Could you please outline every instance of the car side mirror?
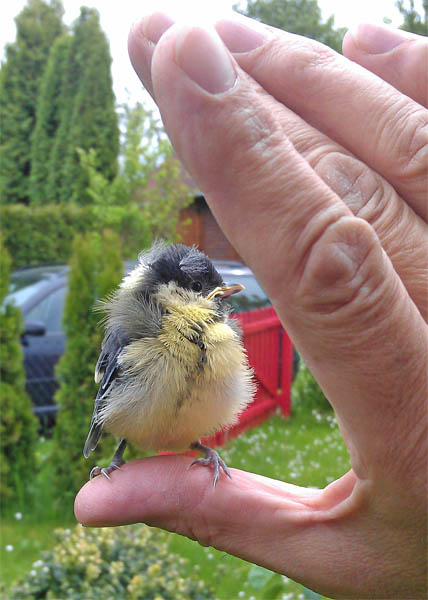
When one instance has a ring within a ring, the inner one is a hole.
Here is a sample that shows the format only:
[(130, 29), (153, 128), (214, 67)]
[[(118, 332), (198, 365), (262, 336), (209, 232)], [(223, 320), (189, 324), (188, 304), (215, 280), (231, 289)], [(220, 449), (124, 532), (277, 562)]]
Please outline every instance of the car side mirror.
[(46, 334), (46, 328), (45, 324), (39, 321), (29, 321), (25, 323), (24, 337), (25, 336), (38, 336), (38, 337), (42, 336)]

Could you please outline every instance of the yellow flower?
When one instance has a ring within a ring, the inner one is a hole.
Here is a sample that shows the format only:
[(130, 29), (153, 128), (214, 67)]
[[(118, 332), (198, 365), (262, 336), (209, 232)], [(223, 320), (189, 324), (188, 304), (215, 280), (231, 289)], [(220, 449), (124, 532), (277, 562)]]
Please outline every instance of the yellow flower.
[(124, 564), (120, 561), (115, 561), (110, 564), (110, 568), (109, 571), (111, 576), (116, 576), (116, 577), (121, 574), (124, 570)]
[(130, 600), (136, 600), (140, 597), (140, 593), (143, 582), (143, 578), (142, 577), (138, 575), (134, 575), (127, 587), (128, 593), (129, 591), (129, 596)]
[(101, 572), (100, 568), (92, 563), (88, 563), (86, 567), (86, 578), (89, 580), (93, 580), (97, 578), (100, 574)]
[(161, 566), (157, 563), (153, 563), (147, 570), (147, 574), (151, 577), (154, 577), (158, 575), (159, 574), (161, 570)]

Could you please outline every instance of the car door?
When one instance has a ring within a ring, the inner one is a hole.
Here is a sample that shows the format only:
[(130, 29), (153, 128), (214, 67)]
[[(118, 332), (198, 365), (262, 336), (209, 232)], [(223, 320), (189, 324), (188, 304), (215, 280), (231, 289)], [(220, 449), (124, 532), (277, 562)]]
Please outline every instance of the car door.
[(45, 331), (43, 335), (32, 335), (26, 332), (22, 339), (24, 354), (24, 361), (27, 377), (27, 391), (33, 401), (35, 411), (38, 416), (50, 418), (55, 414), (56, 409), (53, 397), (58, 386), (55, 376), (55, 367), (65, 348), (65, 337), (62, 327), (62, 319), (66, 289), (64, 284), (49, 293), (25, 313), (25, 324), (35, 323), (43, 325)]

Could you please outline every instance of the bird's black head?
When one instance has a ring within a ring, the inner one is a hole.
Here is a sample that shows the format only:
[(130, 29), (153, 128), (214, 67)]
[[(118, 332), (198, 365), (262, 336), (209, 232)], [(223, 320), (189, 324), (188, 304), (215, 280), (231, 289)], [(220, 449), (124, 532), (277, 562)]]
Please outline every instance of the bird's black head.
[(181, 244), (175, 244), (157, 248), (148, 262), (149, 269), (145, 277), (145, 288), (149, 295), (155, 292), (160, 285), (175, 282), (183, 289), (192, 291), (205, 297), (216, 288), (223, 285), (223, 281), (210, 259), (205, 254), (193, 247), (191, 248)]

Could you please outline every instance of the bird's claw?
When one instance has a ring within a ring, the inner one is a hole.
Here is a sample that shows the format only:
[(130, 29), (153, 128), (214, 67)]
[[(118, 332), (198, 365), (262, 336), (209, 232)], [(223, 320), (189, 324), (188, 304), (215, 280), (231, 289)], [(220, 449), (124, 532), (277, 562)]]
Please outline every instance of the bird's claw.
[(190, 464), (189, 468), (196, 464), (201, 464), (205, 466), (213, 465), (214, 473), (213, 483), (213, 487), (215, 488), (219, 477), (219, 468), (221, 468), (227, 476), (231, 479), (232, 477), (228, 468), (224, 461), (220, 457), (216, 451), (212, 449), (207, 449), (205, 452), (206, 454), (205, 458), (200, 458), (196, 459)]
[(109, 466), (107, 467), (102, 468), (98, 466), (93, 467), (91, 471), (90, 472), (90, 480), (91, 480), (95, 477), (100, 474), (104, 475), (108, 480), (111, 480), (110, 474), (114, 471), (116, 470), (120, 470), (121, 465), (125, 464), (125, 461), (122, 460), (119, 464), (119, 462), (111, 462)]

